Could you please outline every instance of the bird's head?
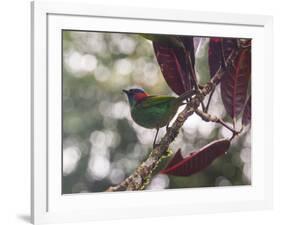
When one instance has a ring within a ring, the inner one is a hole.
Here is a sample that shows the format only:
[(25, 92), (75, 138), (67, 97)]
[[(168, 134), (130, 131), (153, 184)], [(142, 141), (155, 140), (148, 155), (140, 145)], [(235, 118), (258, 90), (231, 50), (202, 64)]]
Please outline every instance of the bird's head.
[(130, 106), (133, 106), (141, 101), (149, 95), (143, 90), (138, 88), (133, 88), (135, 89), (123, 90), (123, 92), (127, 95), (129, 102)]

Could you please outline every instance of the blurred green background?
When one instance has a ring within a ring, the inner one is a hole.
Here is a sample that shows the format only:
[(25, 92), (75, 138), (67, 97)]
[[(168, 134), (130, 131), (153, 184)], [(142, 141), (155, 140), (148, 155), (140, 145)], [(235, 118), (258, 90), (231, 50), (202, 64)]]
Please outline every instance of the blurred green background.
[[(63, 31), (63, 160), (62, 193), (98, 192), (103, 191), (112, 185), (117, 184), (133, 172), (138, 165), (146, 158), (151, 149), (155, 131), (143, 128), (134, 123), (131, 118), (126, 97), (121, 90), (136, 87), (143, 87), (148, 93), (156, 95), (160, 94), (173, 95), (163, 78), (155, 57), (151, 42), (136, 34), (89, 32)], [(251, 144), (250, 129), (248, 126), (240, 136), (233, 141), (230, 149), (227, 154), (214, 161), (212, 165), (203, 171), (188, 177), (179, 177), (162, 175), (155, 175), (147, 189), (157, 189), (218, 186), (243, 185), (251, 183)], [(203, 122), (197, 115), (192, 115), (185, 123), (179, 135), (171, 146), (174, 152), (180, 147), (185, 155), (200, 148), (212, 141), (219, 138), (232, 136), (229, 131), (216, 124)], [(207, 83), (209, 76), (207, 52), (208, 48), (208, 38), (195, 37), (196, 61), (196, 71), (202, 84)], [(220, 95), (220, 88), (217, 88), (209, 112), (230, 122), (225, 113)], [(160, 129), (159, 138), (164, 134), (165, 129)]]

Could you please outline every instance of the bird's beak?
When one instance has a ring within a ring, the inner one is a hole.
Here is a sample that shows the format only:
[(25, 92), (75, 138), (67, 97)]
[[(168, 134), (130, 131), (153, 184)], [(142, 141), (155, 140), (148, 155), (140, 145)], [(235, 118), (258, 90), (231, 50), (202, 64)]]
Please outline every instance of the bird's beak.
[(128, 91), (123, 89), (122, 91), (127, 94), (130, 92)]

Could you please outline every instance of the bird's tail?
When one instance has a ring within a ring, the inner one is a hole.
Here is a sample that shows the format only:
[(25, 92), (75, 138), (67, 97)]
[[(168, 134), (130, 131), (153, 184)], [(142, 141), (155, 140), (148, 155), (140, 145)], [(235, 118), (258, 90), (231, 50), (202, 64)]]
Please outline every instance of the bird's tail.
[(180, 103), (187, 99), (192, 97), (196, 92), (195, 90), (190, 90), (188, 91), (187, 91), (182, 94), (176, 99), (178, 103), (179, 102)]

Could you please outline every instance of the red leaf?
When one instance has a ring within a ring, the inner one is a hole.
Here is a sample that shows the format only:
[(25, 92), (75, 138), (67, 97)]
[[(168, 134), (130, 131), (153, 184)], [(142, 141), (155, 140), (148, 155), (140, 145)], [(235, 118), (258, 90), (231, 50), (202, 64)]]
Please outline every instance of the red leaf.
[(168, 165), (164, 170), (160, 171), (161, 173), (166, 174), (177, 176), (189, 176), (204, 169), (210, 165), (214, 160), (225, 153), (228, 149), (230, 145), (230, 141), (226, 139), (220, 139), (222, 140), (217, 140), (210, 143), (198, 151), (193, 152), (190, 154), (185, 158), (183, 158), (179, 149), (172, 160), (170, 161)]
[(189, 36), (180, 36), (179, 38), (182, 42), (184, 45), (185, 49), (186, 49), (188, 54), (190, 54), (191, 62), (194, 69), (195, 61), (194, 45), (194, 38)]
[(226, 72), (223, 76), (221, 82), (221, 94), (224, 106), (227, 112), (232, 118), (236, 118), (242, 112), (247, 96), (247, 91), (250, 78), (251, 70), (251, 52), (250, 47), (246, 49), (240, 49), (238, 55), (235, 60), (233, 64), (231, 64), (226, 68)]
[(251, 120), (251, 97), (250, 95), (245, 106), (245, 108), (243, 114), (242, 120), (242, 124), (245, 126), (249, 124)]
[(225, 61), (226, 60), (232, 51), (233, 49), (237, 48), (237, 39), (231, 38), (210, 38), (209, 45), (208, 54), (208, 58), (210, 73), (211, 77), (213, 77), (219, 68), (222, 64), (222, 61), (224, 55), (224, 57)]
[(194, 50), (193, 41), (192, 37), (177, 37), (177, 40), (181, 41), (185, 48), (173, 45), (168, 42), (158, 41), (153, 41), (153, 45), (156, 57), (159, 64), (164, 77), (166, 81), (169, 86), (175, 93), (179, 95), (191, 89), (192, 85), (191, 73), (192, 69), (188, 64), (186, 58), (186, 53), (190, 55), (192, 63), (194, 69)]

